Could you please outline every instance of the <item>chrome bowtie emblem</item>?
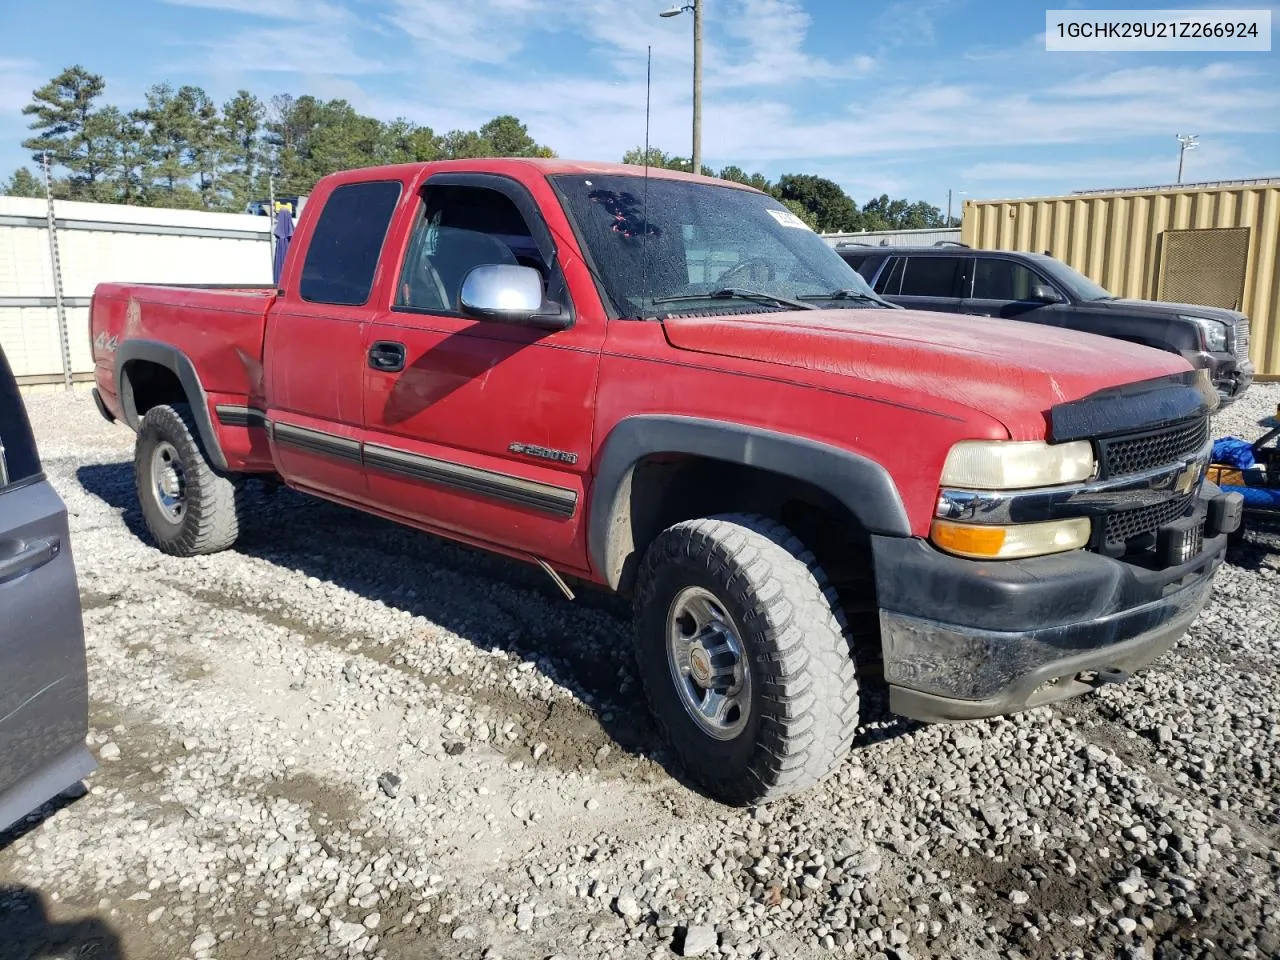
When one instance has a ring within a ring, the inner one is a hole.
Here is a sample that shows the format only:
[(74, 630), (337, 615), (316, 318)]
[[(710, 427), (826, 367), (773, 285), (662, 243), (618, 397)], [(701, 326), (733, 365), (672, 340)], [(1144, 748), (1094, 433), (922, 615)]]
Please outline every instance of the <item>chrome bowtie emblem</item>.
[(1198, 461), (1193, 461), (1174, 479), (1174, 491), (1181, 495), (1190, 492), (1200, 479), (1205, 468), (1204, 464)]

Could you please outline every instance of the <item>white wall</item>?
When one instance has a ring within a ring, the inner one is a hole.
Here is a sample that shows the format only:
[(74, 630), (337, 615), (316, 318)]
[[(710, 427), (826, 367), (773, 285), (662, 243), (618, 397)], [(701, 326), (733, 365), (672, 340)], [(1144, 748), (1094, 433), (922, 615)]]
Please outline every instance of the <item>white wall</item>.
[[(88, 303), (96, 284), (106, 281), (211, 284), (263, 284), (271, 282), (270, 224), (266, 217), (55, 200), (55, 215), (73, 373), (83, 375), (93, 370), (88, 335)], [(0, 344), (20, 380), (62, 379), (62, 361), (56, 314), (44, 199), (0, 197)]]
[(889, 230), (831, 234), (824, 234), (823, 239), (834, 246), (842, 242), (862, 243), (877, 246), (884, 240), (887, 245), (916, 246), (929, 246), (939, 241), (950, 241), (959, 242), (961, 238), (961, 227), (952, 228)]

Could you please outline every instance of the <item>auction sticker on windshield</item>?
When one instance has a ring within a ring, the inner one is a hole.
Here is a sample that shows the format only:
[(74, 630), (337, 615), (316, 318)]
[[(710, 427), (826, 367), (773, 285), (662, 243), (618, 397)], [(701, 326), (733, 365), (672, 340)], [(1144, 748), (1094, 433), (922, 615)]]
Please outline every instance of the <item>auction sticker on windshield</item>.
[(795, 214), (788, 210), (783, 210), (768, 208), (767, 213), (775, 219), (780, 224), (787, 227), (809, 230), (809, 226)]
[(1210, 51), (1271, 52), (1271, 9), (1236, 10), (1226, 9), (1192, 10), (1113, 10), (1046, 10), (1046, 50), (1062, 52), (1077, 51)]

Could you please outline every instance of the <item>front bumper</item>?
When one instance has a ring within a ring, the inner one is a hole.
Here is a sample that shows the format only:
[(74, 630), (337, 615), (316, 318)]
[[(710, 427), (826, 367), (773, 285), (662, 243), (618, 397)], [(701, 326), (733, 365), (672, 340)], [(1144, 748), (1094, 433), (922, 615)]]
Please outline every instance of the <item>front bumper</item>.
[(1255, 367), (1251, 360), (1240, 360), (1232, 353), (1211, 353), (1200, 351), (1184, 351), (1183, 355), (1194, 367), (1207, 369), (1211, 381), (1223, 404), (1229, 403), (1244, 393), (1254, 380)]
[[(963, 720), (1007, 714), (1084, 693), (1105, 683), (1119, 681), (1165, 652), (1182, 636), (1209, 596), (1213, 574), (1222, 561), (1231, 529), (1207, 531), (1202, 550), (1184, 565), (1160, 569), (1080, 551), (1019, 561), (979, 562), (946, 555), (920, 539), (873, 537), (885, 673), (890, 690), (890, 707), (895, 713), (927, 721)], [(1207, 483), (1197, 511), (1206, 515), (1210, 500), (1223, 495)]]

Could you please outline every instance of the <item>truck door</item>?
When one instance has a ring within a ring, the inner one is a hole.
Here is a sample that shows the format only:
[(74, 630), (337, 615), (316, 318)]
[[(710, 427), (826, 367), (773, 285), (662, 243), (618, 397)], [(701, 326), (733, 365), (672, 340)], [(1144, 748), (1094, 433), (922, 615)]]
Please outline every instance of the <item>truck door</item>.
[[(1024, 264), (1003, 257), (978, 257), (973, 262), (973, 280), (972, 293), (961, 302), (960, 312), (972, 315), (997, 317), (1062, 326), (1070, 309), (1062, 295), (1046, 279)], [(1041, 295), (1052, 291), (1063, 302), (1050, 302)]]
[(269, 317), (264, 354), (267, 383), (267, 414), (277, 468), (286, 481), (301, 489), (360, 504), (366, 501), (367, 487), (360, 456), (365, 362), (365, 328), (372, 291), (386, 234), (402, 190), (400, 181), (383, 180), (340, 184), (318, 202), (323, 204), (309, 234), (294, 238), (294, 244), (302, 243), (305, 257), (300, 267), (293, 263), (284, 281), (284, 295), (277, 300)]
[(371, 500), (377, 508), (433, 529), (514, 549), (580, 569), (587, 566), (579, 530), (584, 508), (585, 477), (590, 466), (595, 390), (604, 326), (603, 318), (578, 315), (569, 330), (549, 332), (465, 317), (458, 308), (462, 279), (476, 266), (493, 263), (529, 265), (541, 271), (548, 297), (572, 308), (551, 231), (529, 190), (512, 178), (488, 174), (447, 173), (431, 177), (422, 190), (390, 308), (377, 313), (365, 332), (365, 458)]
[(85, 745), (88, 720), (86, 663), (79, 594), (69, 541), (66, 507), (44, 477), (24, 409), (4, 354), (0, 350), (0, 665), (0, 831), (92, 771), (94, 762)]

